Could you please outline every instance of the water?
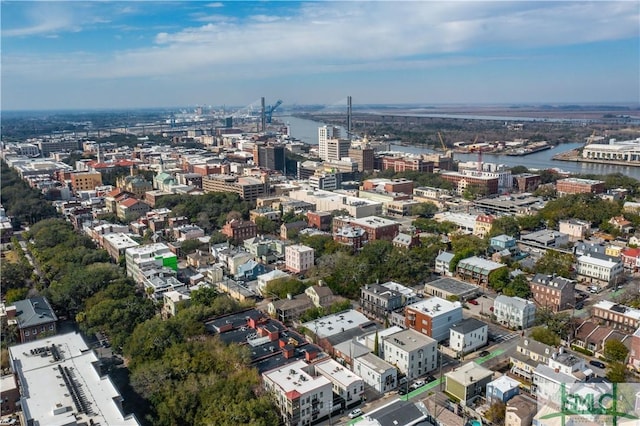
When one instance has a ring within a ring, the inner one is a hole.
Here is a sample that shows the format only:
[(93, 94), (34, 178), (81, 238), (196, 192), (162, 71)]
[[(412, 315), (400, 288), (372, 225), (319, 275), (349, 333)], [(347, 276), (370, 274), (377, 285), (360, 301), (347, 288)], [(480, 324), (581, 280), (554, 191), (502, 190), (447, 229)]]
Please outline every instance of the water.
[[(498, 154), (483, 153), (483, 162), (502, 164), (512, 167), (521, 165), (531, 169), (542, 169), (557, 168), (571, 173), (582, 174), (596, 174), (600, 175), (618, 173), (640, 180), (640, 167), (602, 164), (571, 162), (552, 160), (552, 157), (556, 154), (574, 149), (583, 146), (582, 142), (559, 144), (553, 148), (524, 156), (509, 156)], [(314, 146), (318, 144), (318, 127), (324, 126), (324, 123), (288, 116), (279, 118), (290, 125), (292, 136)], [(404, 146), (392, 144), (391, 149), (395, 151), (419, 154), (424, 153), (433, 153), (433, 150), (412, 146)], [(478, 154), (461, 154), (455, 153), (454, 158), (459, 161), (477, 161)]]

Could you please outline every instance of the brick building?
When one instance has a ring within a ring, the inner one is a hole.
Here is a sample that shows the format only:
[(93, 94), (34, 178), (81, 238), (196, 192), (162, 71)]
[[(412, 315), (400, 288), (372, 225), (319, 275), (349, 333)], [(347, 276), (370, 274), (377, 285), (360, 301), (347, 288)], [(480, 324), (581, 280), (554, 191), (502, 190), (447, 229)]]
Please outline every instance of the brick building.
[(576, 281), (553, 275), (536, 274), (531, 281), (530, 286), (533, 298), (537, 306), (549, 309), (556, 312), (572, 307), (576, 303), (574, 290)]
[(375, 216), (370, 216), (357, 219), (349, 217), (338, 217), (334, 218), (333, 225), (334, 230), (348, 226), (363, 229), (367, 234), (367, 239), (370, 241), (378, 240), (382, 239), (391, 241), (398, 235), (400, 226), (399, 222)]
[(605, 181), (576, 178), (564, 178), (566, 179), (561, 179), (556, 182), (556, 189), (559, 196), (572, 194), (587, 193), (599, 194), (605, 191)]
[(250, 221), (239, 220), (233, 219), (225, 224), (221, 229), (221, 233), (225, 235), (232, 240), (237, 244), (242, 243), (244, 240), (255, 237), (257, 234), (257, 228), (256, 224)]

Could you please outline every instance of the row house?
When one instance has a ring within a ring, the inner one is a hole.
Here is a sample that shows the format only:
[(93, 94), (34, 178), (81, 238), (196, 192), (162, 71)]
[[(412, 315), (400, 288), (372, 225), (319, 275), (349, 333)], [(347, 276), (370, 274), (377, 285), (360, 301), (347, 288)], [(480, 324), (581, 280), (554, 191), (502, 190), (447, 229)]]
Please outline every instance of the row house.
[(601, 325), (591, 320), (586, 320), (577, 327), (572, 344), (592, 352), (594, 355), (603, 354), (605, 342), (611, 339), (623, 342), (627, 346), (631, 347), (632, 341), (627, 334), (607, 326)]
[(640, 310), (619, 304), (606, 300), (601, 300), (593, 306), (592, 315), (595, 319), (600, 320), (606, 325), (625, 332), (635, 332), (640, 326)]
[(498, 295), (494, 301), (494, 308), (493, 313), (496, 317), (497, 322), (507, 327), (514, 329), (525, 329), (530, 327), (534, 324), (536, 308), (534, 302), (518, 297), (511, 297), (502, 295)]
[(533, 298), (537, 306), (549, 309), (554, 312), (557, 312), (574, 306), (576, 301), (575, 298), (575, 281), (554, 275), (536, 274), (531, 281), (530, 286)]
[(403, 305), (401, 293), (387, 288), (377, 283), (375, 284), (367, 284), (361, 288), (360, 303), (362, 310), (366, 315), (380, 319), (384, 319), (394, 311), (402, 307)]
[(606, 287), (618, 284), (623, 278), (623, 265), (622, 260), (610, 257), (604, 258), (588, 255), (578, 257), (576, 271), (578, 276), (591, 283), (595, 283)]

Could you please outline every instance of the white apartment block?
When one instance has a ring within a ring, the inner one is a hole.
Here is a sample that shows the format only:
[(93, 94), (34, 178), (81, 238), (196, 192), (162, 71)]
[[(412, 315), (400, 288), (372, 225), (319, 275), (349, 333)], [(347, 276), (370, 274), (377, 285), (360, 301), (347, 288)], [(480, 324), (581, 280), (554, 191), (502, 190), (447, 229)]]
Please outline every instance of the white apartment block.
[(329, 380), (332, 384), (332, 389), (334, 394), (338, 395), (344, 399), (347, 407), (360, 403), (364, 394), (364, 382), (362, 378), (355, 373), (333, 359), (329, 359), (313, 364), (316, 372)]
[(407, 329), (386, 337), (383, 343), (384, 347), (384, 360), (394, 365), (410, 380), (423, 375), (436, 369), (438, 365), (438, 361), (437, 340), (411, 329)]
[(392, 390), (397, 387), (397, 368), (391, 364), (381, 359), (372, 353), (368, 353), (353, 360), (353, 371), (359, 376), (370, 386), (380, 393), (384, 393)]
[(285, 425), (289, 426), (308, 425), (329, 414), (332, 408), (333, 401), (332, 382), (322, 375), (312, 375), (313, 367), (308, 365), (305, 361), (300, 360), (294, 363), (286, 365), (278, 369), (263, 373), (263, 380), (266, 390), (272, 393), (276, 404), (281, 413)]
[(494, 310), (493, 312), (496, 317), (497, 322), (510, 328), (517, 329), (525, 329), (532, 326), (535, 320), (535, 314), (536, 310), (535, 303), (518, 297), (510, 297), (499, 294), (494, 301)]
[(314, 264), (314, 249), (303, 245), (292, 245), (285, 248), (285, 265), (288, 270), (294, 273), (299, 273), (310, 269)]
[(474, 318), (467, 318), (452, 326), (450, 330), (450, 334), (449, 347), (457, 353), (464, 355), (487, 345), (488, 341), (488, 325)]
[(301, 189), (289, 192), (289, 197), (294, 200), (307, 202), (316, 206), (315, 211), (323, 211), (346, 210), (351, 217), (360, 218), (371, 216), (381, 215), (383, 208), (382, 203), (370, 201), (362, 198), (354, 197), (329, 191), (321, 190)]
[(35, 425), (120, 425), (125, 426), (140, 425), (134, 415), (125, 415), (122, 406), (123, 399), (111, 380), (108, 376), (101, 376), (96, 366), (99, 362), (95, 352), (88, 348), (81, 335), (76, 333), (70, 333), (49, 337), (9, 347), (9, 361), (13, 372), (18, 379), (21, 392), (20, 403), (24, 424)]
[(151, 278), (145, 272), (153, 270), (160, 270), (167, 268), (177, 271), (177, 259), (175, 254), (171, 252), (169, 248), (164, 244), (160, 243), (152, 244), (129, 248), (125, 250), (126, 267), (127, 275), (133, 278), (136, 283), (142, 284), (146, 278)]
[(111, 233), (104, 235), (101, 239), (102, 243), (102, 247), (106, 250), (112, 259), (117, 262), (121, 256), (125, 255), (126, 249), (139, 246), (139, 243), (138, 243), (126, 234), (122, 233)]
[(577, 260), (577, 274), (587, 278), (594, 282), (600, 283), (607, 286), (617, 283), (622, 278), (623, 270), (623, 264), (619, 259), (611, 258), (609, 260), (587, 255), (582, 255)]

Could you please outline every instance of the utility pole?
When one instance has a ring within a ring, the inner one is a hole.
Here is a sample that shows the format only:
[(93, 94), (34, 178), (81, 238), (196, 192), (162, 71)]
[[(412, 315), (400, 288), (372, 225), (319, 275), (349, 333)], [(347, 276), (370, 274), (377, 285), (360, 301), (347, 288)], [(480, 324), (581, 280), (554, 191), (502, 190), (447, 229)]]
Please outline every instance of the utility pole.
[(442, 389), (443, 383), (443, 376), (442, 369), (443, 365), (442, 360), (442, 350), (440, 346), (439, 348), (439, 367), (440, 385), (440, 391), (443, 391), (443, 387)]

